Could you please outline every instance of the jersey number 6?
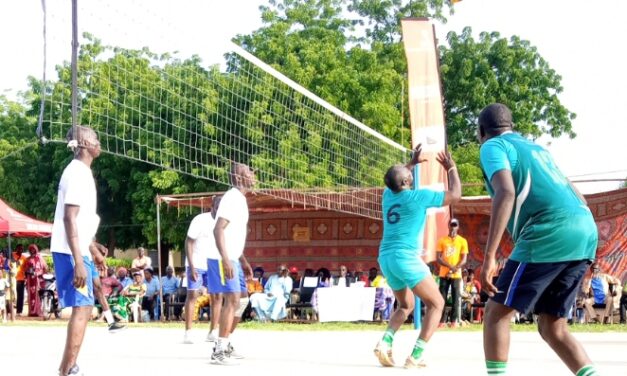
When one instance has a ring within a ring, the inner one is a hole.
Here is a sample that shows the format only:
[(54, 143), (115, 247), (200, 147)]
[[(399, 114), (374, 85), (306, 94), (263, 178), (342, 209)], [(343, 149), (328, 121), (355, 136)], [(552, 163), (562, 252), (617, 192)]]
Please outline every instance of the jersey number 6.
[(400, 221), (401, 217), (399, 213), (393, 210), (401, 207), (401, 205), (399, 204), (395, 204), (390, 207), (386, 214), (388, 223), (393, 224), (394, 224)]

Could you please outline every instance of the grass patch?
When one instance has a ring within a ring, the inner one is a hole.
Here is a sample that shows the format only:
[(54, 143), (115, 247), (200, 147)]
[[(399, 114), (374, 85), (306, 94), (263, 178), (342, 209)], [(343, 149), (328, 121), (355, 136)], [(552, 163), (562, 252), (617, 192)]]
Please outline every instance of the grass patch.
[[(383, 331), (387, 325), (386, 323), (371, 322), (334, 322), (328, 323), (310, 322), (284, 322), (264, 323), (253, 321), (241, 323), (238, 328), (244, 330), (275, 331)], [(598, 324), (575, 324), (569, 326), (571, 332), (627, 332), (627, 325), (621, 324), (606, 325)], [(21, 327), (65, 327), (68, 321), (58, 320), (44, 321), (20, 320), (13, 323), (10, 322), (2, 325)], [(181, 329), (185, 326), (183, 322), (148, 322), (150, 323), (128, 324), (131, 327), (144, 328)], [(478, 332), (482, 330), (482, 324), (473, 324), (468, 326), (457, 328), (441, 328), (437, 331)], [(512, 324), (511, 329), (516, 332), (533, 332), (537, 331), (537, 325), (533, 324)], [(102, 322), (90, 322), (89, 326), (96, 327), (105, 327), (106, 324)], [(204, 321), (203, 322), (194, 324), (196, 328), (204, 328), (208, 327), (208, 322)], [(413, 324), (405, 324), (402, 329), (405, 330), (413, 329)]]

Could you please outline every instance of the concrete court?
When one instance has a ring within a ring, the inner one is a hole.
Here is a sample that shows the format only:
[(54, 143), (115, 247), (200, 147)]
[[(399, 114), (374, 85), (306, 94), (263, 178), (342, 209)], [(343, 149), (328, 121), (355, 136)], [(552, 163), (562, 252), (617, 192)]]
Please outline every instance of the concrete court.
[[(420, 370), (405, 370), (400, 367), (413, 346), (417, 332), (408, 330), (401, 331), (396, 335), (394, 351), (398, 368), (381, 368), (371, 351), (382, 333), (375, 331), (275, 331), (241, 330), (232, 338), (238, 350), (247, 356), (238, 366), (229, 367), (212, 365), (209, 361), (212, 344), (204, 342), (205, 329), (194, 329), (193, 333), (198, 342), (192, 345), (182, 345), (183, 329), (131, 327), (121, 333), (109, 334), (104, 326), (89, 326), (78, 364), (87, 376), (114, 375), (144, 375), (148, 376), (229, 374), (236, 375), (329, 375), (367, 376), (372, 375), (406, 375), (411, 372), (426, 375), (485, 375), (481, 332), (464, 332), (444, 331), (436, 333), (431, 342), (427, 354), (428, 367)], [(2, 375), (55, 375), (61, 355), (65, 336), (65, 327), (0, 326), (2, 370)], [(570, 375), (568, 370), (535, 332), (514, 332), (513, 334), (508, 375)], [(596, 363), (602, 375), (627, 375), (627, 333), (574, 333), (583, 342), (589, 354)]]

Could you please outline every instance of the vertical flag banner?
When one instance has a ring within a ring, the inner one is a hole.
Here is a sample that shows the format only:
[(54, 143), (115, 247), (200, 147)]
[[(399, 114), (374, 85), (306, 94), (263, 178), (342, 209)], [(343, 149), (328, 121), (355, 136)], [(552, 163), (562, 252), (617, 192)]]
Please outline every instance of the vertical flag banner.
[[(421, 188), (429, 188), (439, 190), (447, 189), (448, 185), (446, 173), (436, 159), (437, 153), (446, 149), (446, 138), (439, 69), (439, 57), (437, 51), (434, 26), (427, 18), (409, 18), (401, 20), (404, 47), (408, 65), (408, 92), (412, 142), (412, 147), (422, 143), (422, 157), (429, 161), (420, 165), (418, 180)], [(422, 232), (424, 249), (423, 257), (426, 262), (434, 261), (437, 239), (448, 234), (449, 208), (429, 209), (423, 234)]]

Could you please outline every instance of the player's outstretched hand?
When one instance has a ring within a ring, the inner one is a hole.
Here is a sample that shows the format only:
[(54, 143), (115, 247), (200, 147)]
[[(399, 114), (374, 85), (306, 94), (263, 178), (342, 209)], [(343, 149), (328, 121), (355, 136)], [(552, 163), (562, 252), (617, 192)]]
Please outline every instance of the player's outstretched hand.
[(492, 257), (486, 256), (483, 263), (481, 273), (481, 284), (482, 290), (486, 292), (492, 298), (498, 291), (496, 287), (492, 282), (493, 278), (496, 273), (497, 269), (496, 260)]
[(427, 159), (421, 158), (422, 146), (420, 142), (414, 149), (411, 153), (411, 157), (410, 164), (412, 165), (416, 165), (425, 162), (427, 162)]
[(453, 167), (455, 167), (455, 163), (449, 153), (445, 151), (440, 151), (437, 156), (436, 159), (442, 166), (446, 171), (447, 171)]

